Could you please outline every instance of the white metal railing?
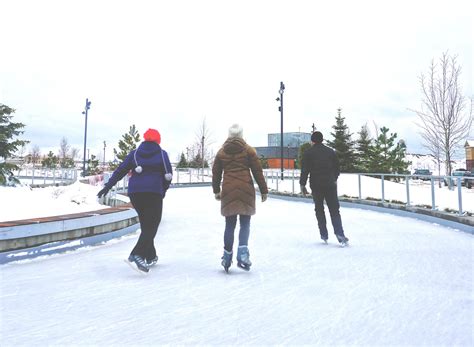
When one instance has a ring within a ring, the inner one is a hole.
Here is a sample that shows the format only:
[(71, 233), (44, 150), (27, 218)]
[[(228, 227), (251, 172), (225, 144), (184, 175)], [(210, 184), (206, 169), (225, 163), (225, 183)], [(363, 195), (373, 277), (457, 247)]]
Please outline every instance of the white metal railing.
[[(172, 184), (176, 185), (191, 184), (204, 183), (208, 183), (212, 182), (212, 170), (209, 168), (202, 169), (192, 168), (182, 168), (178, 169), (173, 169), (173, 177)], [(111, 190), (118, 193), (122, 192), (126, 192), (128, 186), (129, 176), (125, 176), (122, 180), (117, 183)], [(103, 181), (107, 182), (110, 177), (112, 173), (111, 172), (107, 172), (103, 174)], [(98, 181), (99, 185), (104, 183)]]
[[(359, 199), (378, 200), (383, 203), (394, 202), (411, 206), (421, 206), (436, 210), (443, 209), (457, 212), (458, 216), (468, 213), (474, 213), (474, 189), (469, 189), (461, 184), (466, 177), (452, 176), (431, 176), (373, 173), (351, 173), (342, 174), (338, 180), (338, 195)], [(284, 179), (281, 181), (281, 171), (268, 169), (264, 173), (268, 187), (278, 192), (289, 193), (293, 195), (300, 193), (299, 181), (300, 177), (300, 170), (284, 170)], [(474, 185), (474, 176), (471, 181)]]
[(78, 173), (77, 169), (73, 168), (58, 168), (54, 169), (44, 168), (22, 168), (15, 172), (15, 177), (23, 183), (34, 184), (44, 184), (69, 183), (76, 181), (78, 177)]

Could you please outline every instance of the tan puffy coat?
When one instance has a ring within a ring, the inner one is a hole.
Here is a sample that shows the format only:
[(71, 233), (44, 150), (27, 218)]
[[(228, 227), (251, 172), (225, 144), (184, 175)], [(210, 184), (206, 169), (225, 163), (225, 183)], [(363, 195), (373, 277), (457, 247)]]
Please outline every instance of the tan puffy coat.
[[(256, 211), (255, 204), (255, 190), (252, 178), (251, 171), (257, 183), (261, 194), (268, 194), (268, 189), (263, 174), (261, 165), (254, 148), (250, 147), (242, 138), (229, 138), (218, 152), (215, 158), (213, 166), (213, 190), (215, 194), (221, 192), (221, 214), (225, 216), (238, 215), (254, 215)], [(221, 180), (222, 182), (222, 193), (221, 190)]]

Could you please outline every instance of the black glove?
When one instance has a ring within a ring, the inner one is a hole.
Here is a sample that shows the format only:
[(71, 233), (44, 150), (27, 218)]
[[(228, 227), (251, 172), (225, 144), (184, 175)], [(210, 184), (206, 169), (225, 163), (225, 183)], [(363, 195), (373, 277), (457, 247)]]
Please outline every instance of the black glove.
[(111, 189), (105, 186), (102, 190), (99, 191), (97, 195), (99, 199), (100, 197), (101, 199), (101, 197), (106, 195), (109, 191)]
[(300, 188), (301, 188), (301, 192), (303, 195), (304, 196), (308, 195), (309, 193), (305, 186), (303, 185), (301, 185)]

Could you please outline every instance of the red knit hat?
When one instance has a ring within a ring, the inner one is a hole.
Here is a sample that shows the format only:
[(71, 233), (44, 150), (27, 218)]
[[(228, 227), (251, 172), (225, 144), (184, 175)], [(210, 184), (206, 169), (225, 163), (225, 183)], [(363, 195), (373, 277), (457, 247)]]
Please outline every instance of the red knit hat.
[(159, 132), (157, 130), (149, 128), (144, 134), (144, 140), (147, 141), (153, 141), (157, 143), (158, 144), (160, 144), (161, 140), (161, 136)]

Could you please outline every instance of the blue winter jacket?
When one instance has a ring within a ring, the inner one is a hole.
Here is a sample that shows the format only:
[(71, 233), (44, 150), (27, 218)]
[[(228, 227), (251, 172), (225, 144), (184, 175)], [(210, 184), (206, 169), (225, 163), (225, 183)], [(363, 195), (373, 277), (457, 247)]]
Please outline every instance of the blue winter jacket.
[[(125, 159), (113, 173), (105, 186), (111, 188), (128, 173), (131, 172), (131, 176), (128, 185), (128, 193), (131, 194), (141, 192), (151, 192), (160, 194), (164, 198), (167, 190), (171, 182), (166, 180), (164, 176), (166, 172), (165, 165), (168, 173), (172, 173), (172, 169), (168, 155), (156, 142), (150, 141), (143, 141), (136, 150), (131, 151)], [(142, 166), (142, 172), (138, 173), (134, 170), (138, 166)]]

